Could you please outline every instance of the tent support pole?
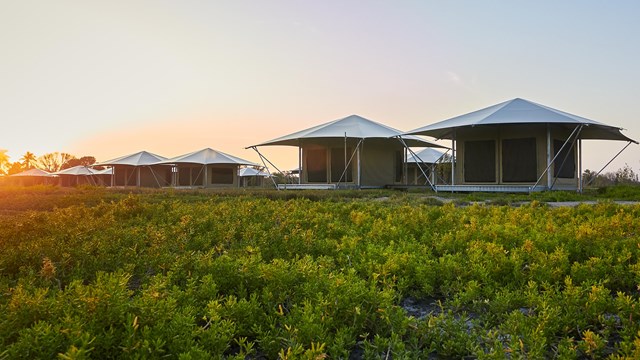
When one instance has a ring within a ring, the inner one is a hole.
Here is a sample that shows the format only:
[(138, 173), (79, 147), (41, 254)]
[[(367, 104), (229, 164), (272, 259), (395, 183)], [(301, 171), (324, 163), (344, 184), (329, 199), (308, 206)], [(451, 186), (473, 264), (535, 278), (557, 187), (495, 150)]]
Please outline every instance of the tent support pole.
[[(437, 193), (437, 189), (436, 188), (431, 181), (420, 164), (421, 163), (423, 163), (422, 159), (414, 152), (409, 147), (401, 136), (396, 136), (403, 145), (404, 146), (406, 151), (408, 150), (414, 158), (418, 160), (416, 164), (425, 178), (432, 190)], [(406, 164), (406, 159), (405, 162)]]
[(456, 150), (456, 130), (454, 129), (452, 140), (452, 148), (451, 146), (452, 152), (451, 173), (451, 177), (452, 193), (453, 191), (453, 187), (455, 184), (455, 168)]
[(255, 151), (256, 151), (260, 158), (262, 163), (266, 170), (276, 189), (277, 190), (279, 190), (278, 185), (271, 174), (271, 172), (269, 168), (266, 163), (267, 162), (273, 166), (276, 170), (283, 174), (275, 165), (260, 153), (256, 146), (252, 146), (251, 148)]
[(581, 195), (583, 192), (583, 185), (582, 164), (582, 138), (578, 139), (578, 145), (577, 149), (578, 149), (579, 162), (578, 183), (578, 191)]
[[(551, 165), (552, 161), (551, 148), (551, 131), (550, 124), (547, 123), (547, 140), (546, 149), (547, 155), (546, 153), (547, 159), (547, 168), (545, 169), (549, 169)], [(547, 171), (547, 189), (550, 189), (552, 184), (552, 175), (550, 171), (544, 170)]]
[[(347, 162), (346, 156), (345, 159), (345, 168), (342, 173), (338, 181), (338, 185), (342, 180), (344, 177), (346, 183), (346, 172), (354, 157), (357, 153), (357, 151), (354, 151), (349, 158)], [(362, 139), (361, 138), (356, 147), (356, 149), (357, 149), (362, 141), (364, 140)]]
[[(555, 156), (553, 158), (548, 164), (546, 168), (532, 187), (530, 187), (529, 192), (533, 191), (538, 185), (546, 173), (550, 179), (551, 176), (549, 170), (552, 165), (560, 154), (561, 152), (576, 132), (577, 130), (582, 128), (582, 124), (574, 129), (562, 146), (557, 152)], [(547, 190), (551, 190), (553, 184), (549, 184)]]
[(141, 186), (141, 167), (137, 167), (137, 173), (136, 182), (136, 186), (139, 187)]
[[(580, 133), (584, 125), (580, 124), (577, 128), (578, 131), (571, 143), (569, 150), (570, 151), (573, 149), (576, 143), (579, 138)], [(558, 172), (561, 172), (569, 156), (569, 152), (567, 152), (567, 153), (563, 159)], [(553, 181), (552, 188), (553, 188), (559, 177), (557, 174), (554, 178), (554, 183)], [(571, 138), (571, 136), (570, 136), (565, 143), (566, 144)], [(575, 165), (575, 156), (573, 160), (574, 162)], [(574, 169), (575, 171), (575, 166)]]
[(601, 168), (593, 177), (585, 186), (589, 186), (601, 173), (605, 168), (609, 165), (629, 146), (633, 143), (633, 141), (629, 141), (618, 153)]
[(301, 184), (302, 172), (302, 157), (303, 155), (301, 146), (298, 146), (298, 182), (299, 186)]
[(357, 152), (357, 184), (359, 190), (361, 187), (361, 145), (364, 140), (365, 139), (362, 139), (356, 148)]

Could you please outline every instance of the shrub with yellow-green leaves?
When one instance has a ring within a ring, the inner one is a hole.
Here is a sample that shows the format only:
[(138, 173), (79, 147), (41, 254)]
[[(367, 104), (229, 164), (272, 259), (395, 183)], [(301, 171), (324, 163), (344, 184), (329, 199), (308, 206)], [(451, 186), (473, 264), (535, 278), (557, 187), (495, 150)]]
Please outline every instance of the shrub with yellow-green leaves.
[[(315, 358), (406, 358), (444, 357), (455, 358), (565, 358), (634, 357), (640, 353), (640, 206), (621, 206), (610, 203), (553, 209), (536, 202), (519, 207), (497, 206), (432, 206), (411, 200), (375, 201), (356, 199), (269, 199), (265, 197), (140, 194), (97, 202), (93, 193), (90, 202), (58, 209), (43, 204), (34, 210), (0, 215), (0, 359), (9, 358)], [(407, 299), (418, 305), (408, 308)]]

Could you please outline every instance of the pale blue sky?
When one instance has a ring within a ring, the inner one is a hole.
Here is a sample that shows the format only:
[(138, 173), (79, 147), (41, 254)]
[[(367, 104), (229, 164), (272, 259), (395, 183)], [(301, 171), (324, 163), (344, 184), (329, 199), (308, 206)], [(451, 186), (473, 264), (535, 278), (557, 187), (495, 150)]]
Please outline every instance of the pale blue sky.
[[(640, 140), (640, 111), (638, 105), (640, 77), (640, 6), (632, 1), (263, 1), (68, 1), (0, 0), (0, 148), (7, 148), (14, 162), (27, 150), (40, 154), (62, 150), (78, 155), (95, 155), (99, 161), (144, 149), (170, 157), (209, 146), (253, 161), (258, 158), (244, 147), (354, 113), (406, 131), (517, 97), (627, 129), (624, 134)], [(585, 142), (585, 168), (597, 169), (625, 144), (614, 142)], [(295, 151), (271, 148), (264, 150), (285, 168), (298, 165)], [(639, 169), (640, 148), (632, 145), (609, 170), (628, 164)]]

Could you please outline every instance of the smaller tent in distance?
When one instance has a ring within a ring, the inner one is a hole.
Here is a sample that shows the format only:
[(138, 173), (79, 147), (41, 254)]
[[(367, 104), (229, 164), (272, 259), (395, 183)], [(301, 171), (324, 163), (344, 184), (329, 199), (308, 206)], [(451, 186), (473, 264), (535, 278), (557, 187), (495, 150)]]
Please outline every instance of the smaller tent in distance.
[(68, 187), (70, 186), (87, 185), (97, 185), (94, 177), (95, 173), (93, 169), (86, 167), (82, 165), (78, 165), (70, 168), (64, 169), (54, 173), (53, 174), (58, 176), (60, 180), (59, 185)]
[(172, 165), (173, 177), (172, 182), (173, 186), (182, 187), (202, 187), (206, 188), (215, 187), (238, 187), (238, 168), (243, 165), (254, 166), (258, 165), (254, 163), (210, 148), (206, 148), (201, 150), (179, 156), (156, 163), (158, 165)]
[(33, 168), (22, 172), (17, 174), (9, 175), (7, 179), (9, 184), (14, 185), (26, 186), (41, 185), (52, 185), (57, 183), (57, 176), (46, 171), (37, 168)]
[(110, 186), (111, 182), (111, 178), (113, 174), (113, 168), (109, 167), (101, 170), (92, 169), (94, 172), (94, 176), (93, 176), (97, 185), (102, 186)]
[(159, 162), (166, 160), (168, 158), (145, 151), (141, 151), (136, 153), (127, 155), (117, 158), (95, 164), (95, 166), (110, 166), (112, 169), (111, 186), (122, 187), (134, 186), (141, 187), (162, 187), (171, 185), (171, 177), (172, 179), (171, 167), (163, 165), (155, 165)]
[(445, 181), (443, 179), (438, 180), (437, 172), (436, 170), (439, 165), (440, 164), (448, 161), (446, 154), (446, 152), (432, 148), (425, 148), (418, 151), (412, 151), (407, 158), (407, 170), (408, 184), (413, 185), (426, 185), (430, 183), (434, 184)]
[(242, 187), (263, 187), (268, 185), (265, 181), (270, 175), (263, 171), (257, 169), (253, 167), (246, 167), (239, 169), (238, 174)]

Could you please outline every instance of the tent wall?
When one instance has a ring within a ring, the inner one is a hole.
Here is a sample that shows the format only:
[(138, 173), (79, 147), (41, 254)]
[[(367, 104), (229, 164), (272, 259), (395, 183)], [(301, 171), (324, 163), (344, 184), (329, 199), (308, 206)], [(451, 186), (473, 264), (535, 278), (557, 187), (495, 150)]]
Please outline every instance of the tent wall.
[(60, 186), (66, 187), (70, 187), (82, 185), (96, 185), (96, 181), (93, 176), (83, 175), (59, 175), (59, 182)]
[[(313, 141), (301, 141), (300, 145), (302, 149), (302, 166), (301, 183), (305, 184), (322, 183), (335, 183), (358, 185), (358, 157), (355, 153), (359, 139), (347, 139), (346, 145), (347, 155), (347, 164), (351, 158), (351, 162), (347, 169), (347, 174), (339, 181), (345, 166), (345, 140), (337, 138), (317, 139)], [(364, 187), (382, 187), (386, 185), (402, 183), (402, 173), (398, 178), (398, 171), (402, 172), (404, 155), (404, 149), (401, 143), (396, 139), (367, 139), (360, 145), (360, 172), (361, 176), (360, 185)]]
[(409, 185), (423, 185), (428, 184), (427, 179), (426, 180), (423, 171), (428, 176), (430, 181), (433, 181), (431, 171), (431, 167), (434, 164), (426, 163), (421, 163), (422, 171), (417, 164), (413, 163), (407, 163), (407, 177)]
[[(521, 125), (485, 126), (456, 129), (457, 160), (455, 170), (455, 183), (465, 185), (531, 185), (535, 183), (547, 167), (547, 124), (523, 124)], [(563, 176), (556, 180), (555, 186), (565, 188), (577, 188), (578, 174), (577, 175), (578, 152), (574, 147), (563, 167)], [(551, 134), (551, 159), (570, 135), (573, 129), (560, 126), (550, 126), (549, 130)], [(556, 166), (551, 167), (550, 171), (554, 174), (555, 168), (560, 166), (562, 155), (556, 160)], [(562, 153), (566, 153), (571, 145), (570, 141)], [(540, 185), (546, 185), (544, 178)]]
[(213, 188), (238, 187), (239, 179), (237, 175), (238, 169), (238, 165), (228, 164), (212, 164), (208, 165), (194, 164), (176, 164), (177, 172), (177, 181), (175, 185), (182, 187), (198, 187)]
[(142, 166), (114, 165), (115, 181), (114, 186), (121, 187), (133, 187), (138, 186), (138, 169), (140, 179), (139, 186), (144, 187), (157, 188), (171, 185), (171, 167), (158, 165), (156, 166)]

